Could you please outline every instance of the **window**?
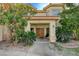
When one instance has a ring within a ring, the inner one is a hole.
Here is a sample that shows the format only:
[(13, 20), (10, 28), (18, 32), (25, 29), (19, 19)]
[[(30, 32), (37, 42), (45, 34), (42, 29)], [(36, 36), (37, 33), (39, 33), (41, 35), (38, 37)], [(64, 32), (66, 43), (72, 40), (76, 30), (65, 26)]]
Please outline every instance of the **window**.
[(59, 9), (53, 9), (52, 12), (52, 16), (59, 16), (59, 14), (61, 10)]
[(61, 9), (57, 8), (50, 10), (47, 11), (46, 15), (49, 16), (59, 16), (59, 14), (61, 11)]

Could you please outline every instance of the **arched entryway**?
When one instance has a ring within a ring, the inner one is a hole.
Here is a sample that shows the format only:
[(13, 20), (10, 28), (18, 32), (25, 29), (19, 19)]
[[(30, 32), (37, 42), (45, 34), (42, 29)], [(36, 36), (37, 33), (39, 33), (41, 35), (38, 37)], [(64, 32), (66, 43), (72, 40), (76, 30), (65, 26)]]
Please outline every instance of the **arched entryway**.
[(42, 23), (37, 24), (39, 23), (32, 23), (30, 24), (31, 28), (31, 31), (35, 32), (37, 36), (37, 38), (44, 38), (49, 37), (49, 24), (47, 23), (44, 24)]
[[(33, 16), (35, 17), (31, 17), (31, 20), (28, 20), (28, 24), (26, 28), (25, 26), (25, 31), (30, 31), (31, 29), (38, 35), (39, 38), (39, 36), (42, 37), (44, 36), (45, 38), (46, 34), (46, 28), (45, 27), (48, 26), (47, 28), (49, 28), (49, 32), (48, 33), (49, 37), (47, 38), (49, 38), (49, 42), (56, 42), (55, 27), (56, 29), (56, 21), (58, 18), (59, 17), (54, 17), (50, 16), (46, 17), (48, 16), (35, 16), (37, 17)], [(39, 30), (36, 28), (41, 28)], [(37, 25), (38, 25), (38, 26), (37, 27)], [(43, 25), (44, 25), (44, 26), (43, 27)], [(37, 33), (38, 33), (39, 34), (37, 34)], [(41, 35), (41, 33), (42, 33), (42, 34)], [(43, 33), (44, 33), (44, 34), (43, 35)]]

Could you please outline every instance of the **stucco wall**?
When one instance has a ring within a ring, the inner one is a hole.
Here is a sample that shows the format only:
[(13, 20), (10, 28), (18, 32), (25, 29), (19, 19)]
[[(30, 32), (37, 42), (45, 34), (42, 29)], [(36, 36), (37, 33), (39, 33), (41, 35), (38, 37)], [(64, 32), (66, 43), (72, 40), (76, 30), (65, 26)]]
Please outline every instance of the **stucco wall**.
[(46, 16), (46, 13), (38, 13), (33, 16)]
[(6, 26), (4, 26), (3, 36), (3, 40), (10, 40), (10, 35), (11, 37), (10, 32), (10, 31), (8, 27)]
[(2, 41), (3, 37), (2, 39), (3, 35), (3, 27), (4, 26), (0, 25), (0, 41)]
[(32, 24), (39, 24), (37, 23), (42, 24), (49, 24), (49, 41), (52, 42), (56, 42), (56, 37), (55, 33), (56, 21), (54, 20), (29, 20), (28, 23), (27, 27), (25, 27), (25, 31), (30, 31), (31, 25)]
[(37, 13), (33, 16), (52, 16), (52, 11), (55, 9), (59, 9), (61, 13), (63, 9), (63, 7), (51, 7), (47, 9), (46, 12), (47, 13), (41, 13), (43, 12)]
[(0, 25), (0, 41), (7, 40), (11, 39), (10, 38), (10, 32), (8, 28), (9, 27), (3, 26), (5, 25)]
[(51, 7), (47, 9), (47, 16), (52, 16), (52, 11), (55, 9), (59, 9), (61, 13), (63, 9), (62, 7)]

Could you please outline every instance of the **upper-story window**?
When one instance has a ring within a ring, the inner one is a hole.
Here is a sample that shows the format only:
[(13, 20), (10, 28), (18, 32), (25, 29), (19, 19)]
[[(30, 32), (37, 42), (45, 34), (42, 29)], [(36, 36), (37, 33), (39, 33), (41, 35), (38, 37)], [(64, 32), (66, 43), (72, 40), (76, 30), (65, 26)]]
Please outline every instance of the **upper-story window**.
[(61, 11), (62, 10), (58, 8), (54, 8), (52, 9), (47, 11), (46, 15), (49, 16), (59, 16), (59, 15)]
[(59, 9), (53, 9), (52, 12), (52, 16), (59, 16), (59, 14), (61, 10)]

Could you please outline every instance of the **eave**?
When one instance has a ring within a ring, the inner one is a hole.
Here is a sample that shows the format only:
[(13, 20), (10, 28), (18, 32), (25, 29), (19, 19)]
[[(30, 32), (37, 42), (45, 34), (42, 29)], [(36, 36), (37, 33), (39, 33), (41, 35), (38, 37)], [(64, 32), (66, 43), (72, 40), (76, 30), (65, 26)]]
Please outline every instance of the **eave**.
[(32, 17), (28, 16), (30, 17), (26, 17), (24, 18), (29, 18), (29, 20), (54, 20), (56, 21), (61, 18), (57, 16), (30, 16)]

